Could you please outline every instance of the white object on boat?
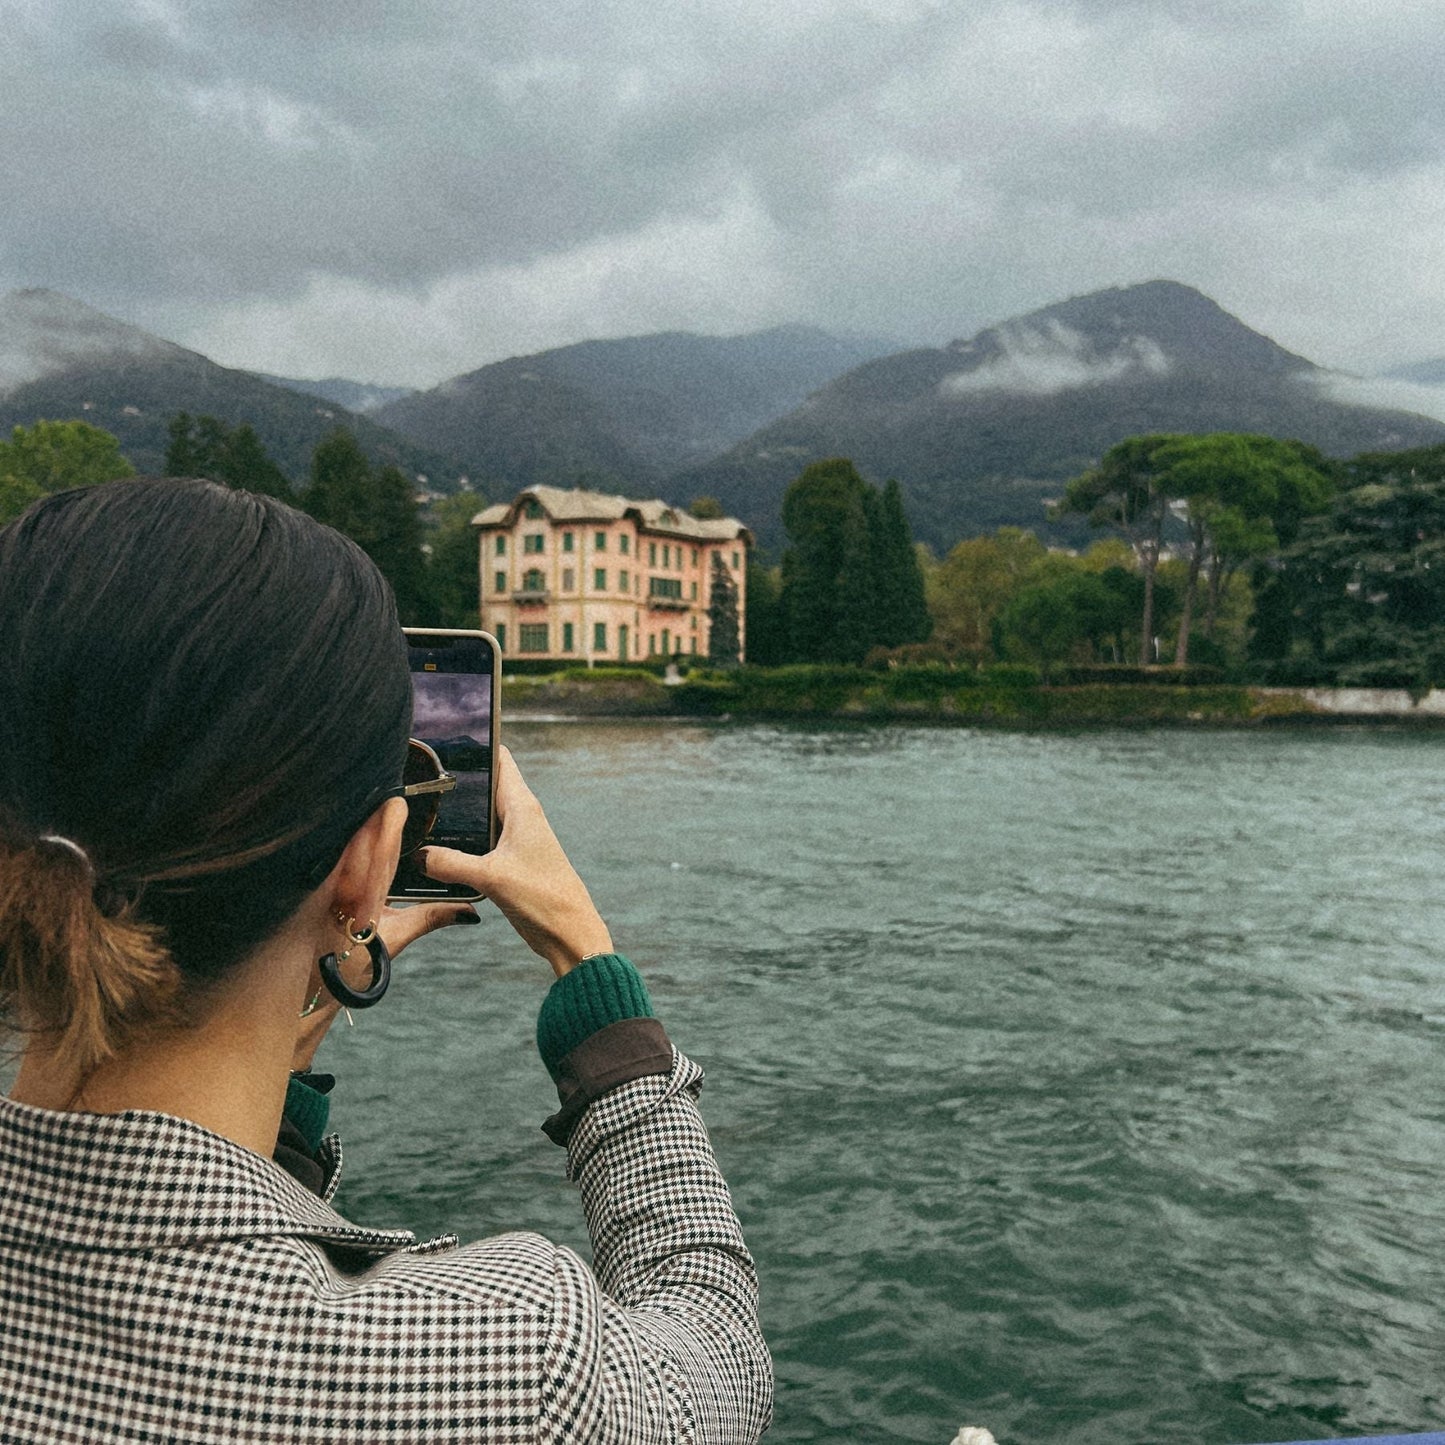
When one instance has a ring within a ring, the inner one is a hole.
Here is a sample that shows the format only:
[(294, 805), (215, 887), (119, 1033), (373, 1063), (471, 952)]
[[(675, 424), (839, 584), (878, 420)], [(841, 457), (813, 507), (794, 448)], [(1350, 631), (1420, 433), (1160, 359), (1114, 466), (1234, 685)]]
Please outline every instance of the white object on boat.
[(962, 1426), (950, 1445), (997, 1445), (995, 1438), (987, 1428), (972, 1426)]

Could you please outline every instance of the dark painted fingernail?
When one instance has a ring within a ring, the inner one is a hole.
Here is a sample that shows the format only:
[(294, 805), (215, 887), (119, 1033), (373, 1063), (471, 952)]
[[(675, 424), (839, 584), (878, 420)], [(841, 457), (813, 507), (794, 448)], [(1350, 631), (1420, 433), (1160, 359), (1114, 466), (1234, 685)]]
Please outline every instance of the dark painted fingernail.
[(480, 916), (474, 911), (468, 910), (458, 915), (456, 921), (463, 924), (479, 924), (481, 921)]

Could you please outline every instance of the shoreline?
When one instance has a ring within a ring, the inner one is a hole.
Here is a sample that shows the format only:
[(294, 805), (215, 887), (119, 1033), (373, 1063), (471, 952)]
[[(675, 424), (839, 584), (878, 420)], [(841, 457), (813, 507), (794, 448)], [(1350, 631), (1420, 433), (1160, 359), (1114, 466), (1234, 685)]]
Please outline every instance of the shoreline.
[(671, 685), (635, 673), (613, 678), (608, 673), (503, 677), (503, 714), (513, 722), (584, 722), (611, 719), (665, 723), (782, 722), (898, 723), (1033, 730), (1109, 727), (1164, 727), (1397, 726), (1414, 730), (1445, 727), (1445, 689), (1416, 696), (1403, 689), (1268, 687), (1231, 684), (1172, 686), (1166, 684), (1002, 685), (936, 675), (902, 679), (882, 673), (847, 676), (819, 669), (816, 676), (796, 671), (706, 676)]

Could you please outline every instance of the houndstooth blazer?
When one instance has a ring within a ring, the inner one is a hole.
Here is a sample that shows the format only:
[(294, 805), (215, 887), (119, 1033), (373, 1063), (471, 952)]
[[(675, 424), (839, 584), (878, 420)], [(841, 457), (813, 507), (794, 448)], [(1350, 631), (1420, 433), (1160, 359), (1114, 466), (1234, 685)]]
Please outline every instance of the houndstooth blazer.
[(341, 1157), (334, 1137), (322, 1149), (328, 1184), (318, 1199), (273, 1163), (191, 1122), (147, 1111), (108, 1115), (44, 1111), (0, 1098), (0, 1441), (17, 1442), (266, 1442), (727, 1442), (755, 1440), (769, 1422), (773, 1377), (757, 1324), (755, 1272), (695, 1105), (702, 1071), (674, 1050), (672, 1071), (626, 1082), (586, 1108), (568, 1144), (568, 1173), (580, 1186), (594, 1250), (594, 1273), (575, 1254), (534, 1234), (514, 1233), (463, 1246), (452, 1236), (419, 1243), (409, 1232), (356, 1227), (331, 1208)]

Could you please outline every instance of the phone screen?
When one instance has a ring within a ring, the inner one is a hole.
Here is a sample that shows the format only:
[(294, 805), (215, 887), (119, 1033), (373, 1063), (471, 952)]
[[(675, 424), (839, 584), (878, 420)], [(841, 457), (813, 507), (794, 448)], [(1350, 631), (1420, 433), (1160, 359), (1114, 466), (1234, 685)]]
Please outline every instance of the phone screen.
[[(413, 694), (412, 736), (429, 744), (456, 781), (455, 789), (442, 795), (437, 818), (427, 842), (475, 853), (487, 852), (493, 845), (493, 751), (495, 740), (496, 646), (487, 635), (408, 632), (407, 639)], [(427, 878), (411, 860), (403, 858), (392, 884), (392, 898), (473, 898), (476, 893), (460, 885), (449, 885)]]

